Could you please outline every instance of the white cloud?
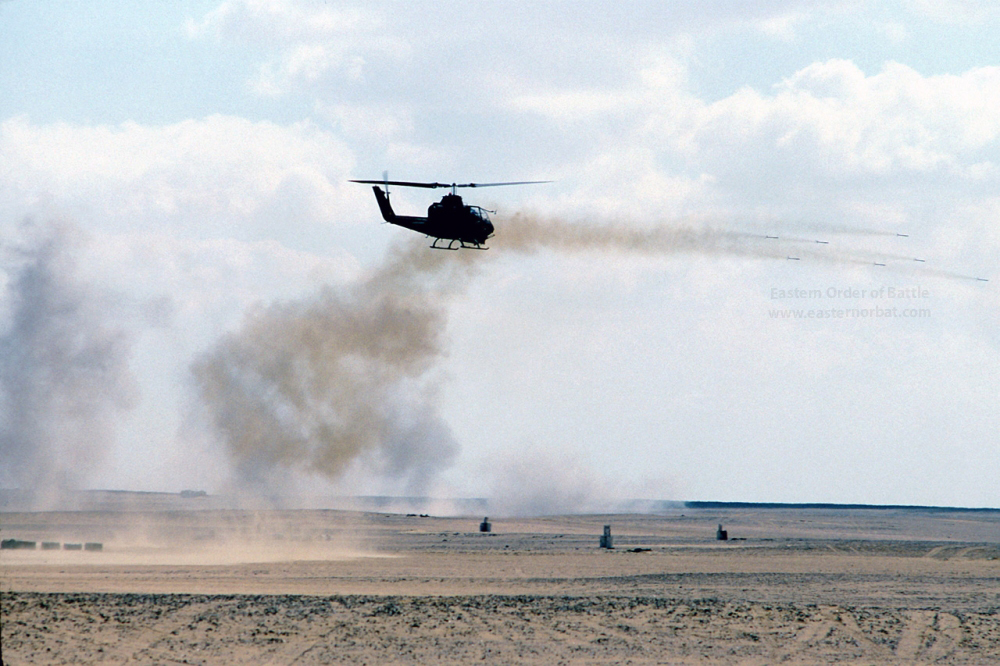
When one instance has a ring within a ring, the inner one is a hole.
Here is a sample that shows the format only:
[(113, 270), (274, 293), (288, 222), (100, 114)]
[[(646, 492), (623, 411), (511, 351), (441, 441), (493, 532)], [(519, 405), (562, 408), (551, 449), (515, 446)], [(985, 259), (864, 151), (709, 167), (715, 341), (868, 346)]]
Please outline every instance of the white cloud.
[(350, 34), (373, 29), (380, 26), (382, 21), (378, 13), (363, 8), (339, 8), (306, 0), (226, 0), (199, 21), (191, 20), (187, 21), (187, 30), (190, 37), (195, 38), (207, 35), (230, 39), (274, 40), (291, 41), (321, 39), (335, 35)]
[(363, 7), (334, 7), (307, 0), (228, 0), (198, 21), (188, 20), (187, 33), (193, 39), (211, 35), (230, 42), (252, 42), (275, 54), (259, 66), (256, 77), (248, 83), (253, 91), (263, 95), (278, 95), (303, 87), (310, 87), (332, 75), (356, 82), (364, 76), (366, 53), (390, 54), (398, 58), (406, 55), (406, 43), (386, 37), (384, 16), (380, 12)]
[(354, 105), (339, 103), (329, 104), (322, 102), (316, 102), (315, 107), (316, 114), (327, 119), (345, 136), (363, 140), (370, 139), (385, 142), (412, 132), (414, 128), (414, 121), (410, 109), (383, 105)]
[(517, 89), (515, 82), (509, 81), (497, 93), (508, 100), (508, 107), (515, 112), (530, 112), (565, 123), (575, 123), (603, 116), (609, 116), (625, 120), (636, 120), (636, 113), (649, 113), (679, 104), (688, 104), (693, 98), (686, 92), (687, 70), (684, 64), (675, 58), (660, 54), (645, 57), (636, 69), (633, 82), (625, 87), (606, 89), (574, 89), (531, 91)]
[(550, 120), (553, 132), (590, 136), (588, 158), (568, 171), (581, 174), (579, 189), (567, 197), (581, 207), (609, 210), (600, 200), (609, 196), (632, 207), (633, 214), (680, 213), (696, 209), (737, 208), (744, 213), (780, 200), (791, 208), (820, 203), (843, 211), (883, 205), (897, 188), (918, 188), (900, 203), (911, 206), (923, 197), (946, 191), (951, 202), (966, 196), (961, 188), (982, 188), (1000, 181), (1000, 67), (979, 67), (957, 75), (925, 76), (902, 64), (890, 62), (879, 72), (868, 76), (851, 61), (837, 59), (814, 63), (790, 75), (767, 92), (746, 88), (710, 104), (689, 91), (682, 67), (675, 60), (637, 66), (634, 76), (618, 88), (535, 91), (511, 96), (510, 110)]
[(346, 184), (355, 158), (339, 138), (307, 122), (284, 126), (226, 116), (215, 116), (163, 126), (144, 126), (129, 122), (117, 127), (61, 124), (35, 125), (23, 117), (9, 119), (0, 124), (0, 151), (5, 156), (0, 168), (0, 189), (14, 216), (30, 211), (42, 197), (64, 212), (87, 217), (88, 226), (111, 231), (164, 228), (192, 237), (232, 236), (243, 239), (276, 238), (292, 243), (307, 230), (318, 231), (351, 221), (343, 206), (359, 201), (362, 193)]
[(708, 105), (684, 89), (680, 75), (658, 79), (643, 68), (631, 86), (616, 90), (567, 90), (521, 95), (510, 101), (512, 110), (538, 114), (562, 123), (587, 121), (597, 116), (611, 116), (626, 122), (639, 134), (647, 130), (659, 140), (659, 148), (702, 160), (704, 155), (759, 154), (788, 151), (812, 162), (813, 168), (834, 172), (926, 171), (946, 168), (961, 176), (972, 166), (982, 169), (976, 151), (995, 150), (1000, 130), (1000, 67), (982, 67), (957, 75), (924, 76), (904, 65), (889, 62), (880, 73), (868, 77), (850, 60), (831, 60), (808, 65), (780, 83), (770, 95), (747, 88)]
[(993, 0), (908, 0), (904, 3), (916, 13), (943, 23), (969, 23), (984, 20), (991, 15), (995, 16), (1000, 9)]
[(805, 22), (809, 18), (806, 14), (797, 12), (791, 12), (762, 19), (756, 22), (755, 25), (763, 34), (785, 41), (791, 41), (795, 39), (796, 35), (795, 29), (797, 25)]
[(778, 112), (786, 117), (785, 125), (795, 124), (795, 113), (801, 117), (800, 126), (812, 126), (830, 142), (846, 138), (851, 148), (863, 153), (864, 146), (883, 145), (875, 151), (891, 159), (894, 152), (898, 155), (898, 165), (904, 168), (922, 168), (926, 162), (908, 163), (906, 152), (940, 151), (944, 157), (958, 161), (960, 152), (985, 148), (1000, 136), (1000, 67), (977, 68), (960, 75), (942, 75), (925, 77), (905, 65), (889, 62), (878, 75), (867, 76), (850, 61), (833, 60), (810, 65), (783, 82), (769, 104), (771, 113)]
[(898, 46), (910, 39), (910, 35), (909, 31), (905, 25), (901, 23), (893, 21), (889, 21), (879, 26), (878, 31), (882, 33), (891, 44)]

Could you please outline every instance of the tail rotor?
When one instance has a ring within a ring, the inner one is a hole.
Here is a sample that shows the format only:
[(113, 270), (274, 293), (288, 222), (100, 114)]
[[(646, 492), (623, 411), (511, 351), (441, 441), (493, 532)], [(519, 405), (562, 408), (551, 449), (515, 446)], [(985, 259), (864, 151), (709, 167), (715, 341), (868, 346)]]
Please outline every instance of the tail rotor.
[[(383, 177), (386, 199), (388, 203), (389, 197), (389, 186), (388, 171), (384, 169), (383, 173)], [(383, 224), (387, 223), (383, 219)]]

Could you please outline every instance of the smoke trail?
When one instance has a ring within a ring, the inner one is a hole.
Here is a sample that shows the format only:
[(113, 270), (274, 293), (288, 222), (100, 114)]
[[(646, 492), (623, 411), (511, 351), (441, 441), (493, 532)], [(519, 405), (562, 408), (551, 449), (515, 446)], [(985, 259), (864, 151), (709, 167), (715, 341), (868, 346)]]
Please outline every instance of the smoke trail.
[[(544, 249), (565, 253), (591, 251), (664, 256), (674, 254), (724, 255), (763, 259), (785, 259), (790, 256), (840, 266), (877, 266), (887, 271), (908, 275), (967, 281), (981, 279), (967, 274), (934, 267), (911, 255), (840, 247), (801, 237), (772, 236), (733, 230), (707, 220), (695, 219), (643, 228), (621, 223), (599, 224), (552, 219), (544, 220), (526, 214), (517, 214), (505, 222), (494, 244), (502, 251), (531, 253)], [(896, 235), (889, 232), (869, 231), (841, 226), (842, 233), (888, 236)], [(838, 229), (826, 224), (826, 230)]]
[(135, 403), (135, 386), (128, 367), (131, 340), (108, 320), (113, 305), (107, 295), (75, 278), (74, 252), (84, 243), (76, 229), (64, 224), (42, 226), (26, 223), (23, 228), (26, 238), (23, 242), (4, 241), (4, 257), (7, 291), (3, 299), (9, 317), (0, 339), (0, 484), (32, 490), (41, 503), (54, 501), (62, 491), (76, 487), (103, 457), (112, 440), (114, 415)]
[(895, 237), (900, 235), (897, 231), (890, 230), (869, 228), (856, 226), (844, 223), (818, 222), (801, 221), (797, 222), (786, 222), (774, 220), (766, 223), (767, 229), (773, 232), (780, 229), (789, 229), (795, 232), (810, 231), (826, 234), (866, 237)]
[(762, 242), (758, 235), (730, 230), (703, 221), (691, 220), (683, 224), (664, 224), (642, 229), (622, 223), (600, 224), (567, 221), (559, 219), (542, 220), (530, 215), (516, 214), (504, 224), (494, 244), (502, 250), (531, 253), (544, 248), (566, 253), (593, 251), (636, 253), (648, 255), (662, 255), (682, 253), (723, 254), (764, 258), (785, 258), (778, 247)]
[(237, 480), (259, 490), (281, 492), (283, 475), (291, 469), (337, 478), (357, 459), (385, 477), (402, 480), (408, 493), (421, 493), (435, 473), (449, 465), (459, 449), (438, 410), (435, 382), (429, 375), (442, 355), (448, 297), (466, 287), (475, 265), (466, 254), (431, 252), (420, 242), (395, 251), (384, 265), (358, 284), (340, 291), (325, 287), (314, 299), (273, 305), (250, 314), (241, 330), (226, 337), (193, 364), (193, 373), (214, 425), (234, 463)]

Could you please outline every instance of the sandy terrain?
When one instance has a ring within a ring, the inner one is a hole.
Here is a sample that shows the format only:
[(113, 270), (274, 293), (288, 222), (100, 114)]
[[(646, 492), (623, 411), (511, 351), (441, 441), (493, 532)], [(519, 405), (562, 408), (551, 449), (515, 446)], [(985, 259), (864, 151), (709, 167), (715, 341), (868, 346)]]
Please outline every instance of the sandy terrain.
[[(575, 516), (493, 521), (493, 534), (478, 533), (479, 517), (443, 518), (336, 511), (239, 512), (227, 510), (30, 513), (0, 513), (2, 537), (41, 541), (103, 542), (102, 552), (0, 550), (3, 663), (444, 663), (488, 662), (585, 663), (1000, 663), (1000, 512), (742, 509), (721, 511), (682, 510), (656, 515)], [(603, 524), (611, 524), (616, 548), (610, 552), (596, 547)], [(721, 521), (732, 540), (717, 543), (714, 530)]]

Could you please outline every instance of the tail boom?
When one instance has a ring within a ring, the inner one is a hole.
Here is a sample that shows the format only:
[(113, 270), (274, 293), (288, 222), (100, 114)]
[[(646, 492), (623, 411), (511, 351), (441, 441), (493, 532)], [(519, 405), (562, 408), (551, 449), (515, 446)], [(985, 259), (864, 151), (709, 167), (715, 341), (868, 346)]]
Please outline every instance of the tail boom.
[(384, 220), (389, 223), (423, 233), (432, 233), (428, 231), (427, 217), (402, 216), (395, 214), (392, 208), (387, 195), (379, 186), (373, 186), (373, 190), (375, 194), (380, 210)]

